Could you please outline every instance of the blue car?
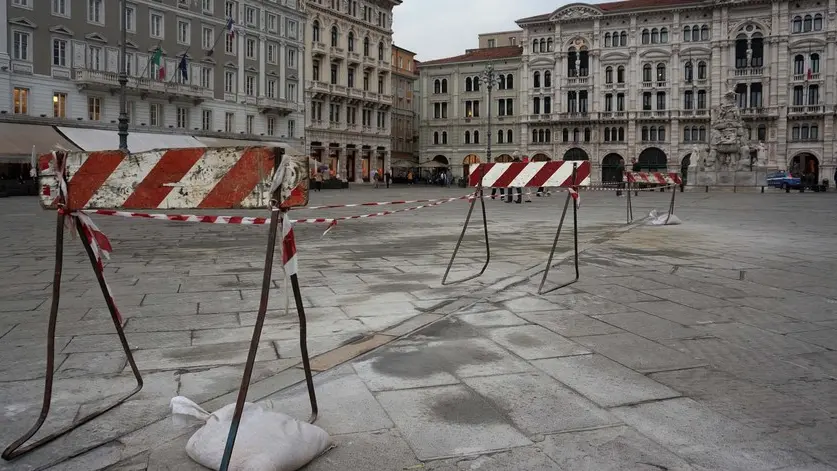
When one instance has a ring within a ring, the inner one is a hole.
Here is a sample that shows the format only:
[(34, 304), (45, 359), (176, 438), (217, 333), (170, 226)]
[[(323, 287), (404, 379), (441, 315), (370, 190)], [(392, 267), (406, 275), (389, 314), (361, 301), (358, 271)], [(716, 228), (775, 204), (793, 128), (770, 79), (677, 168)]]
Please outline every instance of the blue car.
[(791, 189), (797, 189), (801, 188), (801, 178), (784, 171), (779, 171), (767, 175), (767, 186), (784, 189), (790, 188)]

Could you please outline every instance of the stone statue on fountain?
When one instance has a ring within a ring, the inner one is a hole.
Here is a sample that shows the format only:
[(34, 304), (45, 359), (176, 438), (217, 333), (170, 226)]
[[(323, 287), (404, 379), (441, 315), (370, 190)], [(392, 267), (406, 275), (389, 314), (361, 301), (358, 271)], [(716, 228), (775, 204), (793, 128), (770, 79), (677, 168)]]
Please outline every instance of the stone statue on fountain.
[(739, 108), (736, 103), (736, 93), (728, 90), (724, 95), (720, 105), (713, 114), (711, 126), (710, 141), (710, 150), (703, 162), (700, 170), (711, 171), (719, 170), (726, 171), (749, 171), (753, 170), (750, 154), (750, 145), (746, 136), (744, 123), (741, 117)]

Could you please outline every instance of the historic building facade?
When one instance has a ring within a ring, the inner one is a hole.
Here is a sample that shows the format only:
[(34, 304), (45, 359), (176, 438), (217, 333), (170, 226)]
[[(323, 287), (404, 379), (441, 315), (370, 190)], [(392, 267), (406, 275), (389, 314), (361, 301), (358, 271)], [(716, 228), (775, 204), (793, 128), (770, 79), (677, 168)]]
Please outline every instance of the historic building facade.
[(305, 41), (306, 50), (305, 101), (307, 111), (306, 124), (306, 141), (311, 157), (330, 167), (337, 177), (354, 182), (369, 178), (371, 169), (389, 169), (391, 160), (391, 110), (393, 106), (392, 73), (392, 10), (402, 0), (308, 0), (306, 4), (308, 19)]
[[(397, 167), (403, 174), (408, 169), (418, 166), (418, 146), (416, 128), (417, 115), (415, 105), (416, 98), (414, 90), (418, 77), (418, 73), (416, 69), (415, 53), (393, 45), (392, 50), (392, 78), (391, 89), (393, 93), (393, 101), (391, 123), (391, 147), (393, 167)], [(394, 172), (400, 172), (395, 168)]]
[[(131, 131), (205, 136), (219, 138), (285, 141), (301, 146), (304, 128), (301, 73), (305, 14), (298, 0), (275, 2), (246, 0), (155, 1), (132, 0), (127, 8), (127, 108)], [(0, 83), (6, 92), (0, 94), (0, 120), (59, 126), (115, 130), (119, 114), (120, 2), (108, 0), (9, 0), (0, 5)]]
[[(618, 162), (637, 158), (644, 168), (679, 171), (694, 149), (708, 149), (711, 112), (726, 91), (733, 90), (746, 122), (750, 143), (763, 142), (767, 148), (769, 167), (813, 171), (830, 180), (837, 163), (834, 156), (835, 82), (835, 50), (837, 3), (811, 1), (720, 1), (712, 3), (683, 0), (666, 0), (650, 6), (646, 0), (630, 0), (600, 4), (572, 4), (547, 14), (517, 20), (522, 29), (519, 54), (508, 47), (473, 50), (463, 56), (424, 63), (421, 73), (424, 106), (421, 146), (422, 161), (445, 160), (458, 169), (464, 161), (486, 160), (485, 143), (473, 144), (474, 120), (467, 117), (467, 101), (487, 99), (483, 86), (476, 97), (458, 95), (489, 62), (515, 76), (512, 114), (503, 125), (513, 124), (514, 149), (534, 159), (590, 160), (594, 167), (594, 180), (612, 180)], [(509, 111), (504, 93), (495, 93), (491, 106), (495, 116)], [(501, 143), (495, 118), (492, 144), (509, 147), (508, 141)], [(447, 93), (434, 93), (437, 81), (447, 80)], [(436, 137), (447, 126), (447, 138)], [(504, 148), (495, 157), (512, 150)]]

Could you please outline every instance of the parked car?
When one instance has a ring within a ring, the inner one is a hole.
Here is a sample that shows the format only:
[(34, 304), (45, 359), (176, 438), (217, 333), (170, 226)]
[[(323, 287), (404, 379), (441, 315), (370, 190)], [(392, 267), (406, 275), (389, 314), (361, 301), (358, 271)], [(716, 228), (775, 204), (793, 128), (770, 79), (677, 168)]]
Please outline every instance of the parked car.
[(797, 189), (801, 188), (801, 180), (799, 176), (795, 176), (790, 173), (783, 171), (779, 171), (767, 175), (767, 186), (784, 189)]

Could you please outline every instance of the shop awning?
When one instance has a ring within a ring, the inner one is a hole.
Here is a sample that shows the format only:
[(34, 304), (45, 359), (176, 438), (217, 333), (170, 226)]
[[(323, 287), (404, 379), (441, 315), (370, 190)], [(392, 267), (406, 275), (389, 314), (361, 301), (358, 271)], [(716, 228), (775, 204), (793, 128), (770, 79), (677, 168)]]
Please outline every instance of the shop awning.
[(241, 147), (250, 146), (279, 147), (285, 149), (286, 154), (301, 155), (300, 151), (289, 144), (284, 142), (245, 140), (207, 137), (199, 136), (193, 137), (207, 147)]
[(30, 162), (33, 145), (37, 155), (44, 154), (59, 148), (74, 151), (79, 150), (74, 144), (63, 137), (51, 126), (22, 124), (16, 123), (0, 123), (0, 162), (11, 162), (26, 163)]
[[(188, 135), (146, 133), (129, 131), (128, 140), (128, 150), (133, 153), (142, 152), (157, 149), (206, 147), (193, 137)], [(118, 149), (119, 140), (117, 131), (111, 130), (57, 127), (63, 134), (80, 148), (85, 151), (91, 151), (114, 150)]]

